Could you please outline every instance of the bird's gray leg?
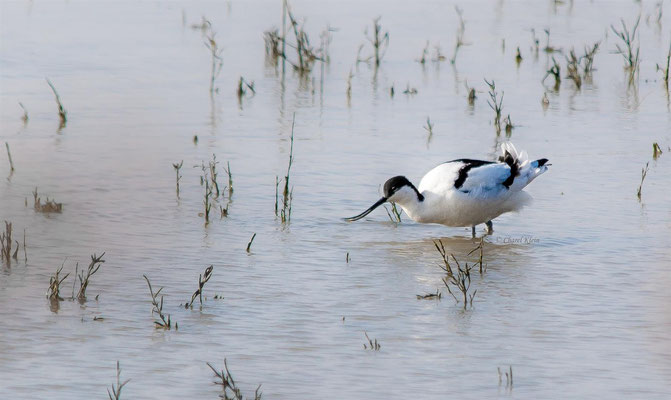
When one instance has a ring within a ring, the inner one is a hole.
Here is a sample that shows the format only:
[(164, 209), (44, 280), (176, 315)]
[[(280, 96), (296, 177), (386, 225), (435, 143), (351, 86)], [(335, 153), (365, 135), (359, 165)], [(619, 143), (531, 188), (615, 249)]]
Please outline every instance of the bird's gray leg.
[(490, 220), (486, 222), (487, 231), (488, 232), (486, 233), (491, 235), (493, 232), (493, 224), (491, 220)]
[(475, 238), (476, 236), (476, 228), (474, 224), (472, 227), (472, 238)]

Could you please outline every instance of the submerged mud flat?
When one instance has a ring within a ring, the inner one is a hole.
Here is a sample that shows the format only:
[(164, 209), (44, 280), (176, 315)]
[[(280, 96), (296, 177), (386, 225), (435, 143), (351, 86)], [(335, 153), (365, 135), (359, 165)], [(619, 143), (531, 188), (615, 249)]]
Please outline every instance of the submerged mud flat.
[[(223, 390), (207, 361), (220, 372), (226, 363), (244, 397), (253, 398), (259, 384), (264, 398), (395, 398), (496, 397), (668, 397), (671, 366), (670, 271), (671, 106), (663, 75), (671, 38), (671, 14), (645, 2), (425, 2), (290, 2), (290, 9), (317, 56), (326, 39), (321, 34), (330, 25), (327, 64), (315, 59), (311, 71), (301, 74), (267, 56), (263, 32), (282, 29), (282, 2), (16, 2), (0, 4), (0, 137), (6, 143), (0, 165), (0, 221), (12, 222), (13, 246), (0, 267), (0, 398), (101, 398), (115, 384), (119, 360), (123, 398), (216, 398)], [(380, 209), (354, 224), (340, 219), (359, 213), (379, 197), (380, 184), (399, 173), (416, 182), (437, 163), (462, 157), (491, 159), (507, 139), (534, 158), (547, 157), (553, 166), (526, 189), (536, 201), (520, 213), (496, 218), (493, 235), (484, 237), (482, 266), (469, 229), (417, 224)], [(445, 264), (435, 241), (470, 271), (472, 303), (464, 306), (458, 286), (449, 285), (459, 303), (447, 292)], [(631, 31), (641, 15), (632, 49), (641, 48), (635, 76), (625, 69), (627, 46), (616, 32)], [(82, 298), (80, 276), (104, 251), (103, 262), (91, 277)], [(143, 275), (147, 277), (171, 329), (164, 328)], [(374, 20), (379, 16), (381, 56), (375, 67)], [(60, 300), (45, 297), (60, 267)], [(592, 71), (587, 74), (585, 54), (597, 44)], [(579, 59), (577, 77), (570, 78), (571, 48)], [(193, 296), (212, 264), (211, 276), (188, 308)], [(502, 97), (498, 133), (494, 113)], [(67, 115), (60, 117), (55, 93)], [(551, 71), (557, 62), (559, 87)], [(286, 55), (297, 64), (293, 47)], [(13, 172), (4, 154), (11, 153)]]

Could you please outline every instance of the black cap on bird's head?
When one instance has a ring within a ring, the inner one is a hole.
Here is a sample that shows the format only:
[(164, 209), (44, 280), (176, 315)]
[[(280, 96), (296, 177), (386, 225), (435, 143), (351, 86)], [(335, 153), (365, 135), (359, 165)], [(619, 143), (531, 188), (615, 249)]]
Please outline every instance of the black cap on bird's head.
[(404, 176), (396, 176), (389, 179), (385, 182), (383, 189), (384, 189), (384, 194), (385, 198), (389, 199), (400, 189), (405, 186), (414, 187), (408, 179)]
[(422, 202), (423, 197), (406, 177), (402, 176), (395, 176), (395, 177), (388, 179), (383, 186), (383, 190), (384, 196), (364, 212), (353, 217), (345, 218), (345, 220), (350, 222), (359, 220), (367, 215), (375, 209), (391, 198), (400, 190), (405, 187), (409, 187), (413, 189), (417, 195), (418, 199)]

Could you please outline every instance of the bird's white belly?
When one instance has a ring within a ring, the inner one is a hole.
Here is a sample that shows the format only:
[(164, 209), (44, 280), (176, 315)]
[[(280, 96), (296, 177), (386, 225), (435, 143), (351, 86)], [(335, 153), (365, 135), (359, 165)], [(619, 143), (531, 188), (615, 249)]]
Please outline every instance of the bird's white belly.
[(506, 212), (514, 211), (525, 205), (530, 196), (523, 192), (510, 192), (506, 190), (493, 196), (475, 196), (456, 191), (452, 191), (446, 195), (440, 196), (432, 196), (428, 194), (421, 207), (403, 209), (414, 221), (422, 223), (434, 223), (457, 227), (478, 225), (491, 220)]

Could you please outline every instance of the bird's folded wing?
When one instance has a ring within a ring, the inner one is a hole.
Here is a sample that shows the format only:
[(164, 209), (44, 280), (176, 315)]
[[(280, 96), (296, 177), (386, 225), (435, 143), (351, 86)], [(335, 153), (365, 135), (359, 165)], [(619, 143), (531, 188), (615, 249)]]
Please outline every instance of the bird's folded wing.
[(458, 190), (467, 193), (483, 193), (491, 191), (497, 191), (507, 189), (503, 182), (507, 182), (511, 176), (511, 168), (507, 164), (501, 163), (493, 163), (480, 166), (476, 168), (471, 168), (468, 172), (465, 180)]

